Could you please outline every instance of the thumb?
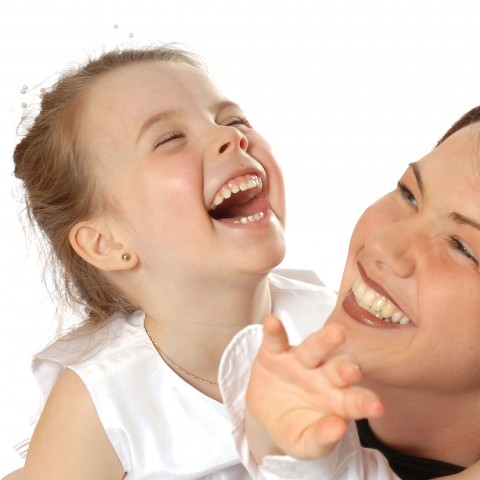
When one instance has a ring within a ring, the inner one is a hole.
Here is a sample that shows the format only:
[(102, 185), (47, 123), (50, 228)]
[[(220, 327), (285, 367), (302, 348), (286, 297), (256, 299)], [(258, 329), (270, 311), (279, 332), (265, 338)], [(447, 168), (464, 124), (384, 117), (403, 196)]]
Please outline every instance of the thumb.
[(281, 353), (289, 350), (290, 347), (288, 342), (288, 338), (283, 324), (273, 315), (269, 314), (265, 318), (263, 322), (263, 330), (264, 334), (261, 348), (273, 353)]

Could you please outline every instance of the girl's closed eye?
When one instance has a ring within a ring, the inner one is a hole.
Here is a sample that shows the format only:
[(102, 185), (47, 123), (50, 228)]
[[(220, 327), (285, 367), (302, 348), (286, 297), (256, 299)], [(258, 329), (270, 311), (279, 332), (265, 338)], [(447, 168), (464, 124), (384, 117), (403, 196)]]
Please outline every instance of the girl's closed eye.
[(471, 248), (470, 248), (463, 242), (457, 237), (453, 235), (450, 235), (449, 239), (452, 246), (458, 253), (465, 257), (474, 264), (478, 266), (479, 263), (474, 253)]
[(232, 126), (243, 125), (249, 128), (252, 128), (250, 123), (246, 117), (238, 116), (233, 116), (235, 117), (230, 117), (223, 122), (224, 127), (225, 126)]
[(405, 184), (400, 181), (398, 183), (398, 188), (400, 191), (404, 199), (409, 203), (416, 208), (418, 208), (418, 205), (417, 200), (414, 195), (411, 191)]
[(156, 149), (156, 148), (166, 144), (167, 143), (180, 138), (184, 138), (185, 136), (182, 132), (174, 131), (170, 132), (159, 139), (159, 141), (155, 144), (154, 148)]

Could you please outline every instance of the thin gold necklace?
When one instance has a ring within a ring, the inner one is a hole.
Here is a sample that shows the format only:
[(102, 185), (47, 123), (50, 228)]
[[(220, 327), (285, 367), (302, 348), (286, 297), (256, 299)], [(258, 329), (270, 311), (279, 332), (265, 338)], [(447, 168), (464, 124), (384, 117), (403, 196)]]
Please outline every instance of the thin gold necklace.
[(218, 388), (218, 383), (213, 381), (207, 380), (192, 373), (188, 371), (184, 368), (172, 360), (167, 354), (163, 352), (154, 340), (146, 327), (144, 327), (147, 334), (152, 343), (157, 351), (164, 360), (166, 362), (182, 372), (186, 375), (190, 377), (200, 381), (204, 383)]

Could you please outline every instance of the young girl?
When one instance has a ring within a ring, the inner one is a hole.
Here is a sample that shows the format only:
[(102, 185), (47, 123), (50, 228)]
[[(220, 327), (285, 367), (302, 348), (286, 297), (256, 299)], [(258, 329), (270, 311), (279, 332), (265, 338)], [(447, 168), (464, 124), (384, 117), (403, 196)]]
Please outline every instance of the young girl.
[[(293, 462), (289, 459), (266, 457), (263, 471), (282, 478), (389, 479), (421, 480), (452, 475), (457, 479), (475, 479), (480, 477), (479, 401), (480, 387), (478, 338), (480, 334), (479, 270), (480, 256), (480, 200), (478, 170), (478, 143), (480, 132), (480, 106), (466, 114), (446, 133), (433, 151), (417, 162), (410, 164), (398, 183), (397, 189), (383, 197), (365, 211), (353, 232), (337, 304), (324, 329), (293, 348), (289, 347), (286, 333), (276, 318), (268, 317), (265, 323), (265, 336), (254, 364), (247, 397), (250, 412), (266, 431), (259, 437), (258, 424), (247, 425), (253, 453), (257, 463), (262, 463), (266, 454), (284, 452), (303, 459), (327, 458), (316, 462)], [(225, 354), (224, 362), (233, 372), (238, 361), (244, 365), (249, 355), (252, 360), (261, 339), (260, 326), (251, 326), (235, 338)], [(242, 404), (228, 406), (237, 430), (237, 443), (242, 443)], [(383, 404), (373, 397), (360, 396), (354, 382), (379, 394)], [(362, 417), (362, 411), (371, 413), (369, 421), (361, 421), (347, 429), (348, 419)], [(350, 358), (343, 355), (351, 356), (361, 365), (363, 373), (356, 369)], [(380, 452), (387, 458), (396, 475), (390, 472)], [(242, 351), (248, 354), (239, 360), (233, 353)], [(332, 370), (332, 361), (337, 362), (337, 368)]]
[(24, 479), (230, 479), (250, 479), (236, 452), (227, 413), (221, 402), (217, 376), (221, 356), (232, 337), (245, 326), (260, 322), (271, 310), (282, 319), (293, 315), (304, 330), (311, 333), (334, 306), (334, 295), (324, 288), (268, 274), (284, 257), (284, 191), (281, 173), (267, 142), (253, 129), (239, 106), (222, 94), (199, 61), (191, 54), (166, 46), (152, 49), (113, 51), (64, 76), (43, 95), (40, 112), (15, 150), (15, 175), (24, 182), (27, 209), (51, 248), (70, 301), (85, 307), (85, 325), (38, 353), (32, 367), (46, 401), (30, 444), (26, 439), (20, 450), (27, 453)]

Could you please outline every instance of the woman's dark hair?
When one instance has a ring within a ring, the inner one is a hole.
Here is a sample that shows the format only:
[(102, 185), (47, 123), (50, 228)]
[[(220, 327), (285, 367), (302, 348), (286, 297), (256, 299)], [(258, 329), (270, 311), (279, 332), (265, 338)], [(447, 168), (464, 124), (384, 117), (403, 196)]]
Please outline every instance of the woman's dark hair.
[(459, 130), (473, 123), (480, 121), (480, 106), (477, 106), (466, 113), (452, 125), (449, 129), (438, 142), (436, 146), (438, 146), (446, 140), (446, 139)]

